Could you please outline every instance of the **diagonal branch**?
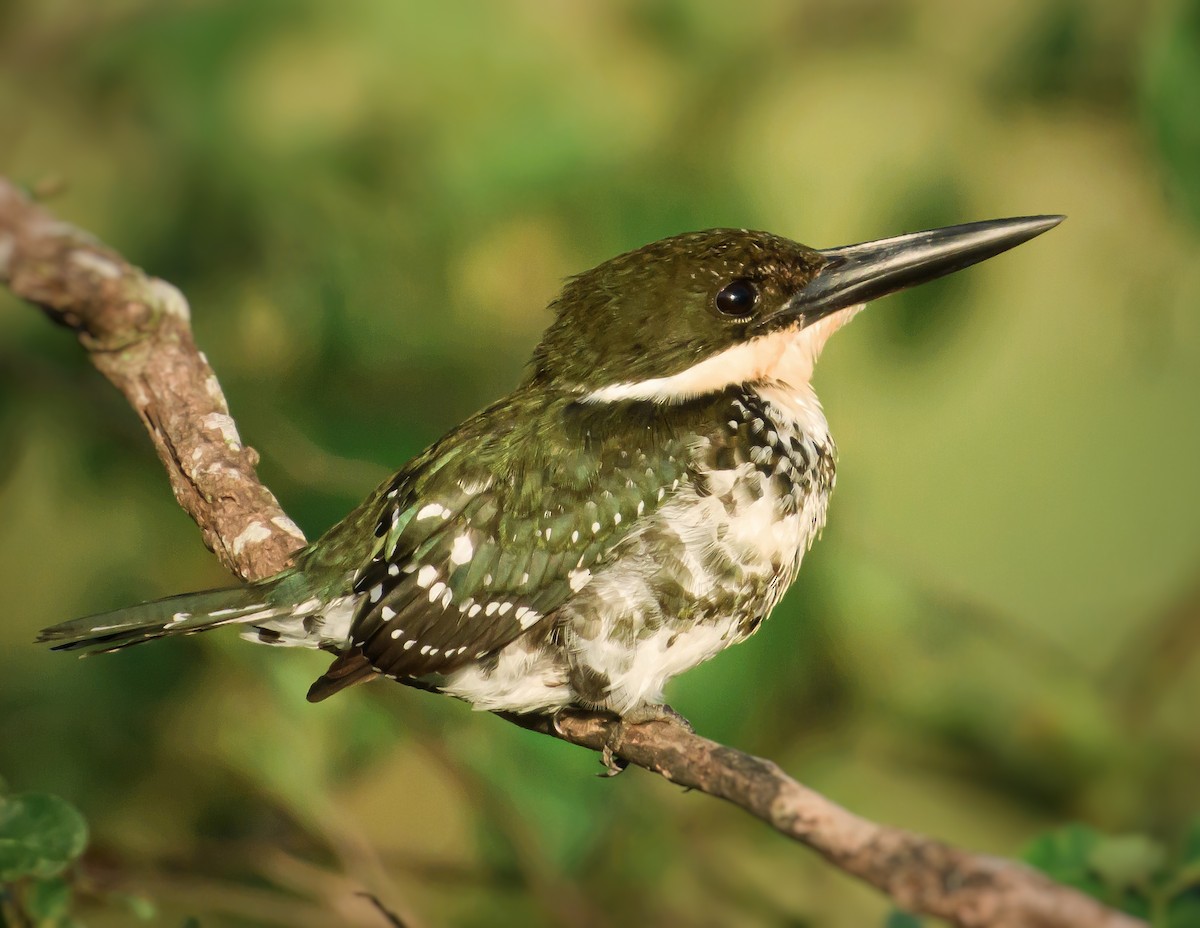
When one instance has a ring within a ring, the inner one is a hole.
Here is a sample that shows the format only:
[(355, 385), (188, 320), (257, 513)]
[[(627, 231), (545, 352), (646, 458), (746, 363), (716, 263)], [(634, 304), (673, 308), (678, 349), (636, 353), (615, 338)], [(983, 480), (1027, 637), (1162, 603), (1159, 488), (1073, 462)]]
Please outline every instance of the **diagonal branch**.
[(216, 376), (192, 337), (188, 303), (174, 286), (146, 274), (85, 233), (57, 220), (0, 176), (0, 279), (14, 294), (41, 307), (52, 320), (74, 330), (95, 367), (121, 391), (142, 420), (165, 467), (177, 501), (200, 527), (204, 542), (227, 568), (245, 580), (277, 573), (306, 539), (256, 475), (257, 452), (242, 444)]
[[(177, 500), (200, 527), (205, 543), (226, 567), (243, 579), (261, 578), (279, 571), (305, 539), (256, 476), (257, 454), (241, 442), (214, 373), (192, 339), (187, 302), (173, 286), (145, 274), (78, 229), (58, 221), (0, 177), (0, 280), (16, 295), (41, 307), (53, 320), (74, 329), (94, 364), (125, 396), (142, 419), (164, 465)], [(670, 781), (730, 801), (786, 836), (814, 849), (834, 865), (885, 892), (901, 908), (974, 928), (1133, 928), (1145, 923), (1113, 910), (1018, 863), (962, 850), (920, 835), (862, 819), (794, 780), (774, 764), (686, 731), (680, 726), (656, 722), (620, 729), (603, 715), (573, 714), (561, 718), (557, 731), (545, 717), (506, 717), (518, 725), (598, 751), (608, 746), (624, 759)]]

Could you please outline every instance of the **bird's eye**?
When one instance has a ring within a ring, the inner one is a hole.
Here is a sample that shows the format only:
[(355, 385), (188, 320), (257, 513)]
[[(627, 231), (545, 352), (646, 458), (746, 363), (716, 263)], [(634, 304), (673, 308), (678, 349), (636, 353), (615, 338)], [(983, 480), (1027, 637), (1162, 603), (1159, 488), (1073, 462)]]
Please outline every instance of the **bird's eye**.
[(745, 316), (753, 310), (758, 298), (758, 289), (752, 281), (745, 279), (737, 279), (725, 286), (715, 297), (715, 304), (717, 309), (721, 314), (732, 317), (740, 317)]

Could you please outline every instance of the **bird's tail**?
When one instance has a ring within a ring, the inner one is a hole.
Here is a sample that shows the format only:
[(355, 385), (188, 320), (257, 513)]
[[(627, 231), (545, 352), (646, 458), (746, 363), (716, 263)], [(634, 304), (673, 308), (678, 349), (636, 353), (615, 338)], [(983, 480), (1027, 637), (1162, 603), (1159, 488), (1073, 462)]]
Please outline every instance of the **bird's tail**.
[(223, 625), (238, 623), (253, 623), (293, 614), (293, 607), (273, 604), (268, 597), (270, 590), (265, 584), (178, 595), (109, 612), (73, 620), (43, 630), (36, 641), (52, 643), (52, 650), (77, 650), (89, 653), (113, 651), (166, 636), (193, 634)]

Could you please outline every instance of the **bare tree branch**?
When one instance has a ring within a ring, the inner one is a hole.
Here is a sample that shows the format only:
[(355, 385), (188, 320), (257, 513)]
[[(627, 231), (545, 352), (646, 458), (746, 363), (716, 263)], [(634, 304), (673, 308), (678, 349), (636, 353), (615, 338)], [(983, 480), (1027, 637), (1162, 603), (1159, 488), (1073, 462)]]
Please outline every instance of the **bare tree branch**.
[(257, 452), (242, 443), (213, 370), (194, 343), (187, 300), (170, 284), (149, 276), (83, 232), (57, 220), (0, 177), (0, 282), (6, 283), (13, 293), (41, 307), (53, 320), (74, 330), (96, 368), (123, 393), (144, 423), (166, 470), (177, 501), (201, 528), (204, 542), (227, 568), (245, 580), (269, 576), (286, 566), (292, 553), (306, 543), (303, 535), (256, 476)]
[[(41, 307), (51, 318), (75, 330), (96, 367), (121, 390), (142, 419), (165, 466), (177, 500), (200, 527), (206, 544), (230, 570), (243, 579), (261, 578), (279, 571), (305, 539), (254, 473), (258, 455), (241, 442), (214, 373), (193, 341), (186, 301), (173, 286), (148, 276), (79, 230), (58, 221), (0, 177), (0, 279), (17, 295)], [(1145, 923), (1113, 910), (1018, 863), (962, 850), (917, 834), (864, 820), (790, 778), (774, 764), (662, 722), (621, 728), (606, 716), (580, 713), (561, 718), (557, 731), (545, 717), (504, 716), (518, 725), (598, 751), (608, 746), (619, 756), (674, 783), (727, 800), (890, 896), (900, 908), (975, 928), (1134, 928)]]

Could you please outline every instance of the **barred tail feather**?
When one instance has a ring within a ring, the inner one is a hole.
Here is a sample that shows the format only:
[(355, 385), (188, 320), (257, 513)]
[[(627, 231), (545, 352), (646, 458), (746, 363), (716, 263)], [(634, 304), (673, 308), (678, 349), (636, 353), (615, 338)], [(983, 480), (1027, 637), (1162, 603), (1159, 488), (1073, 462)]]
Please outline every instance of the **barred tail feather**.
[(292, 612), (292, 607), (268, 603), (265, 588), (250, 586), (178, 595), (109, 612), (73, 620), (43, 630), (37, 638), (38, 642), (51, 643), (53, 650), (80, 650), (86, 653), (109, 652), (163, 637), (196, 633), (227, 624), (248, 623), (275, 618)]

